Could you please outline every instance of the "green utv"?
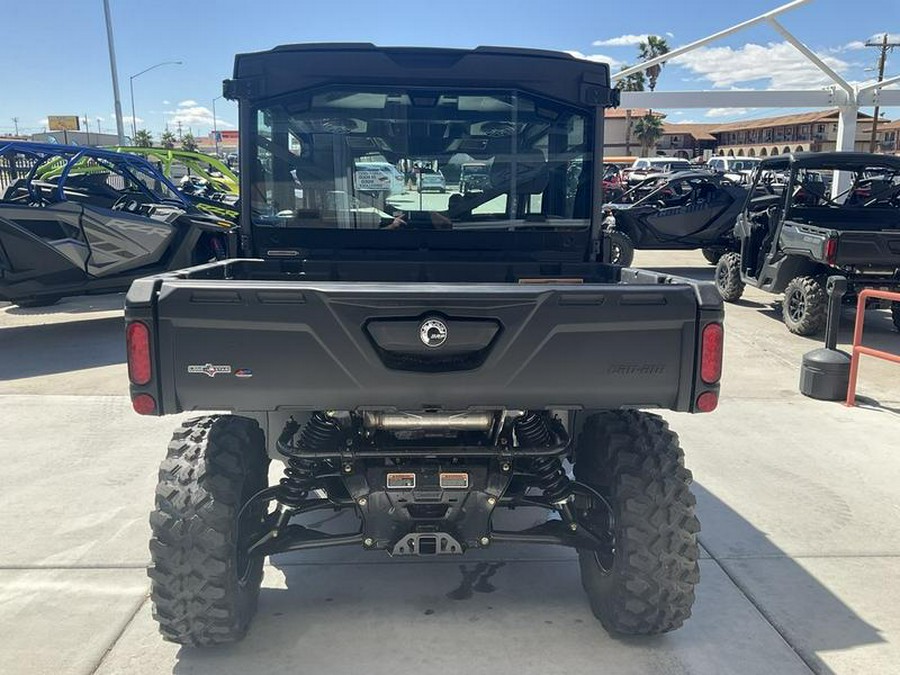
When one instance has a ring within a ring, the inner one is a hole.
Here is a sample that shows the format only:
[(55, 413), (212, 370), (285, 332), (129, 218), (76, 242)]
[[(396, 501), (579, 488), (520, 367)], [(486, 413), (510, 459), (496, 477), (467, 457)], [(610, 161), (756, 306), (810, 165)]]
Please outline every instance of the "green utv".
[[(126, 296), (127, 346), (132, 405), (142, 415), (164, 415), (192, 411), (230, 411), (190, 419), (176, 431), (161, 467), (152, 524), (152, 600), (163, 637), (184, 645), (207, 645), (240, 639), (256, 610), (265, 556), (320, 547), (357, 546), (382, 556), (457, 556), (511, 542), (567, 546), (578, 550), (582, 580), (595, 616), (613, 633), (647, 635), (677, 629), (690, 614), (698, 575), (698, 520), (679, 441), (663, 419), (643, 408), (708, 413), (717, 406), (722, 354), (722, 302), (713, 285), (605, 263), (600, 189), (604, 109), (618, 103), (607, 66), (554, 52), (487, 47), (470, 50), (377, 47), (367, 44), (285, 46), (238, 56), (224, 95), (239, 101), (242, 250), (248, 256), (140, 279)], [(476, 191), (421, 194), (414, 169), (441, 171), (450, 162), (488, 166), (489, 176)], [(494, 512), (527, 506), (546, 511), (546, 521), (516, 529), (499, 525)], [(267, 481), (272, 458), (286, 465), (278, 485)], [(385, 178), (385, 163), (404, 175), (402, 191)], [(328, 526), (315, 525), (324, 512), (345, 512)], [(569, 186), (572, 163), (582, 164), (577, 185)]]

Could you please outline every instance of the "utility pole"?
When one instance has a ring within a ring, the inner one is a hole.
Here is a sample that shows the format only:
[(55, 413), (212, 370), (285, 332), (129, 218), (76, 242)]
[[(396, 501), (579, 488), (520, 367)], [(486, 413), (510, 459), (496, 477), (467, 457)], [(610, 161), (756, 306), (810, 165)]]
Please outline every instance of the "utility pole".
[(107, 33), (111, 73), (113, 86), (115, 113), (118, 139), (119, 146), (125, 144), (124, 127), (121, 104), (114, 44), (109, 4), (109, 0), (103, 0), (105, 20)]
[(12, 121), (14, 122), (15, 130), (15, 135), (17, 136), (19, 135), (18, 124), (19, 118), (17, 117), (12, 117)]
[(182, 140), (182, 124), (180, 120), (178, 120), (177, 123), (177, 136), (179, 140)]
[[(867, 41), (866, 46), (880, 48), (880, 54), (878, 64), (878, 71), (877, 82), (881, 82), (884, 77), (885, 64), (888, 51), (892, 51), (894, 47), (900, 46), (900, 42), (888, 42), (889, 36), (885, 33), (880, 43)], [(879, 116), (879, 108), (876, 97), (876, 104), (874, 108), (874, 112), (870, 140), (869, 152), (874, 153), (876, 149), (877, 131)]]

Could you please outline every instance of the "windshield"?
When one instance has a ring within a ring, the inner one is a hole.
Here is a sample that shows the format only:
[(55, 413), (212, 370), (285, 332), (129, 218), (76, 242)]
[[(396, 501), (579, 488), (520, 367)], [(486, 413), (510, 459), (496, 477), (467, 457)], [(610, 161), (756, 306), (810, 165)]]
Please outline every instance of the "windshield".
[(731, 164), (732, 169), (736, 171), (748, 171), (753, 169), (759, 164), (759, 160), (741, 159), (743, 160), (734, 160)]
[[(555, 103), (510, 91), (470, 93), (399, 90), (329, 89), (292, 98), (257, 110), (250, 212), (255, 226), (358, 229), (511, 229), (523, 226), (568, 229), (585, 227), (589, 224), (590, 171), (579, 171), (576, 185), (571, 185), (572, 167), (591, 167), (590, 116)], [(477, 186), (471, 180), (474, 176), (485, 177)]]

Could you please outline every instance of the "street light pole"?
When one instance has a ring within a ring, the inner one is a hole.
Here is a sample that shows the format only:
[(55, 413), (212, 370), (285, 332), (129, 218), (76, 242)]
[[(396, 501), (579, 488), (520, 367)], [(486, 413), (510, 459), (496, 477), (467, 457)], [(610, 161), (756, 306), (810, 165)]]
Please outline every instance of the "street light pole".
[(219, 139), (217, 127), (216, 115), (215, 102), (219, 99), (224, 97), (220, 95), (212, 99), (213, 126), (216, 158), (220, 157), (219, 156)]
[(145, 69), (134, 75), (130, 76), (129, 80), (131, 104), (132, 137), (132, 143), (134, 142), (134, 138), (136, 135), (136, 119), (133, 84), (134, 79), (152, 70), (165, 65), (182, 65), (183, 61), (164, 61)]
[(108, 43), (108, 47), (113, 88), (117, 132), (119, 145), (124, 145), (124, 129), (119, 88), (115, 51), (109, 4), (109, 0), (103, 0), (104, 11)]

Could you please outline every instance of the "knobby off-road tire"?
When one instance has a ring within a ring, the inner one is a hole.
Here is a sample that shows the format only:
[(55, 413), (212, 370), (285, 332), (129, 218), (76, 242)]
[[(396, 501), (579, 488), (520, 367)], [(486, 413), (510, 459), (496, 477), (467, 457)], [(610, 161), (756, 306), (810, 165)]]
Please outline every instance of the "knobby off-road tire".
[(576, 478), (600, 491), (610, 503), (615, 513), (616, 550), (611, 559), (587, 550), (579, 551), (581, 578), (593, 612), (607, 630), (614, 634), (633, 635), (653, 635), (677, 629), (690, 616), (699, 575), (697, 534), (700, 528), (695, 512), (695, 499), (690, 490), (691, 473), (685, 468), (677, 437), (660, 416), (636, 411), (612, 411), (598, 414), (587, 420), (578, 441), (574, 470)]
[(617, 230), (609, 230), (607, 234), (610, 240), (610, 250), (611, 258), (610, 262), (615, 265), (626, 267), (630, 266), (633, 261), (634, 255), (634, 244), (631, 238), (626, 234)]
[(741, 280), (740, 269), (740, 254), (735, 252), (728, 252), (721, 256), (716, 264), (715, 277), (716, 287), (724, 301), (729, 302), (735, 302), (741, 297), (745, 289), (745, 283)]
[(720, 247), (708, 247), (700, 249), (704, 258), (712, 265), (716, 265), (721, 258), (728, 250)]
[(798, 335), (804, 336), (817, 334), (823, 330), (826, 322), (827, 314), (827, 296), (824, 286), (814, 277), (802, 276), (791, 280), (785, 289), (782, 310), (783, 320), (789, 331)]
[(894, 301), (891, 305), (891, 310), (892, 320), (895, 327), (900, 332), (900, 302)]
[[(269, 460), (265, 450), (264, 435), (254, 420), (233, 416), (209, 416), (186, 421), (174, 434), (159, 472), (155, 510), (150, 516), (152, 565), (149, 571), (154, 616), (165, 639), (183, 645), (202, 646), (234, 641), (243, 637), (255, 612), (262, 576), (263, 559), (238, 556), (239, 532), (237, 517), (242, 506), (252, 495), (266, 486)], [(241, 523), (259, 523), (265, 514), (263, 506), (249, 509), (241, 519)]]

